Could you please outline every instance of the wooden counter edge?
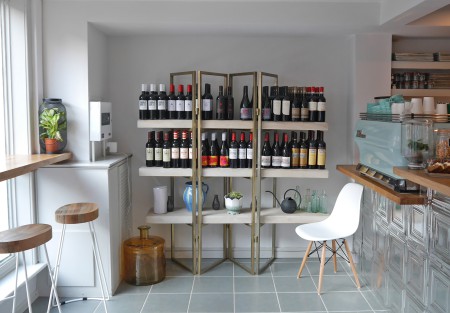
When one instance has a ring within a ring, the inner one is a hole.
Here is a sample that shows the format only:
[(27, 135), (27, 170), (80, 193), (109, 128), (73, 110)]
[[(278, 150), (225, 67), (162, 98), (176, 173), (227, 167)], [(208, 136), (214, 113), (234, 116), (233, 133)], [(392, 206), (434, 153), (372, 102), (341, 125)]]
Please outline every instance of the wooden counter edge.
[(424, 171), (426, 170), (412, 170), (405, 167), (394, 167), (393, 172), (397, 175), (405, 178), (424, 187), (426, 187), (439, 192), (445, 195), (450, 197), (450, 177), (441, 177), (431, 176)]
[(356, 169), (356, 165), (337, 165), (336, 169), (345, 175), (353, 179), (357, 182), (369, 188), (400, 205), (411, 205), (416, 204), (420, 205), (426, 203), (426, 196), (406, 193), (400, 193), (396, 192), (390, 188), (374, 180), (359, 173)]

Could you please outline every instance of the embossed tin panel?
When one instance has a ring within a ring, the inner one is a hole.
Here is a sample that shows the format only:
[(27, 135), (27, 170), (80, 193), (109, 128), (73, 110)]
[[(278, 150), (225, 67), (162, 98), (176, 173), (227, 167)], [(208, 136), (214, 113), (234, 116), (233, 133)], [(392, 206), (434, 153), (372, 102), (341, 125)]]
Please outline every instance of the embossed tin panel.
[(413, 241), (421, 245), (425, 251), (429, 251), (429, 233), (428, 229), (429, 225), (429, 206), (421, 205), (414, 205), (409, 207), (409, 214), (408, 225), (407, 229), (408, 241)]
[(431, 248), (432, 254), (436, 255), (438, 258), (442, 258), (450, 263), (450, 213), (447, 212), (443, 206), (441, 206), (435, 203), (432, 203), (432, 231)]
[(388, 261), (389, 271), (390, 275), (399, 279), (399, 281), (403, 281), (404, 273), (405, 246), (405, 239), (400, 237), (395, 234), (391, 232), (389, 235), (388, 244)]
[(450, 272), (448, 268), (442, 264), (439, 264), (433, 260), (431, 260), (430, 272), (429, 277), (429, 305), (432, 310), (439, 313), (446, 313), (450, 312), (450, 277), (448, 273)]
[(390, 216), (389, 220), (391, 221), (390, 224), (390, 228), (394, 229), (398, 232), (403, 232), (401, 233), (406, 234), (406, 229), (407, 213), (410, 209), (408, 205), (400, 205), (393, 202), (391, 204), (391, 209), (389, 210)]
[(408, 291), (423, 305), (427, 305), (427, 291), (428, 265), (429, 261), (426, 253), (422, 251), (417, 249), (413, 246), (407, 245), (406, 251), (406, 255), (404, 260), (405, 276), (405, 284)]

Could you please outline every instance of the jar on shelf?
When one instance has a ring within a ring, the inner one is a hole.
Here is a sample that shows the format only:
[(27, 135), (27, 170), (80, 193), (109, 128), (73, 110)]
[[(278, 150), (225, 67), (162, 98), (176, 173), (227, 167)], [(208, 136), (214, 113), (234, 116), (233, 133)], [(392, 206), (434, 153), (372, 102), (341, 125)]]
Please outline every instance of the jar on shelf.
[(444, 162), (450, 160), (450, 129), (439, 129), (435, 130), (435, 156), (436, 160), (440, 162)]
[(401, 131), (401, 148), (402, 156), (406, 158), (409, 162), (408, 167), (411, 169), (424, 169), (433, 152), (433, 123), (431, 120), (421, 119), (410, 119), (402, 122)]
[(39, 140), (41, 153), (61, 153), (67, 145), (67, 114), (65, 106), (62, 104), (62, 100), (55, 98), (45, 98), (39, 108), (38, 114), (39, 118)]

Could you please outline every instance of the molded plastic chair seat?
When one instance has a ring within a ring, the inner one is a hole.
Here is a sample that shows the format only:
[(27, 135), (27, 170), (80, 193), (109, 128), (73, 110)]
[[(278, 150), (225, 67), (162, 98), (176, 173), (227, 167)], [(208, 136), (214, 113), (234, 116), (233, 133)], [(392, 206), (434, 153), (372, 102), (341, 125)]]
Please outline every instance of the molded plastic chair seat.
[[(355, 279), (358, 288), (360, 288), (360, 284), (347, 242), (344, 238), (353, 235), (356, 231), (359, 225), (361, 201), (363, 190), (363, 186), (355, 183), (349, 183), (344, 186), (339, 194), (332, 212), (326, 220), (320, 222), (307, 224), (296, 227), (296, 231), (297, 235), (306, 240), (310, 241), (306, 251), (297, 276), (299, 278), (309, 256), (322, 248), (321, 264), (319, 277), (318, 292), (320, 294), (324, 269), (326, 252), (327, 248), (332, 252), (334, 267), (334, 271), (337, 271), (336, 253), (339, 249), (346, 255), (351, 266)], [(311, 252), (312, 244), (320, 241), (320, 245)], [(332, 240), (332, 248), (327, 247), (326, 242)], [(342, 246), (345, 246), (347, 254), (342, 250)], [(339, 239), (343, 240), (340, 246), (337, 240)], [(338, 246), (336, 250), (336, 243)]]

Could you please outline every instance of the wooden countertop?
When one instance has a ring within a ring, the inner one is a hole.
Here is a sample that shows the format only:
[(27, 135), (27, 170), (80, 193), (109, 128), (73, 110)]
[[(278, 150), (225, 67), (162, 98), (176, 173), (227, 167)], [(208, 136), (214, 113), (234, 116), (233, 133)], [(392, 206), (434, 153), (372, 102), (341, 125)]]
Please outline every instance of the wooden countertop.
[(431, 189), (439, 192), (447, 196), (450, 196), (450, 175), (442, 174), (446, 177), (438, 177), (434, 175), (432, 176), (428, 174), (425, 170), (412, 170), (405, 167), (394, 167), (393, 172), (397, 175), (409, 180), (420, 185)]
[(36, 170), (41, 167), (51, 164), (59, 162), (70, 159), (73, 155), (70, 153), (64, 153), (62, 154), (44, 154), (22, 155), (8, 155), (0, 158), (0, 181), (2, 181), (22, 175)]
[[(356, 165), (337, 165), (337, 170), (349, 177), (353, 179), (357, 182), (371, 189), (398, 204), (403, 205), (422, 204), (426, 203), (426, 195), (421, 195), (406, 193), (399, 193), (379, 182), (375, 180), (361, 174), (356, 169)], [(408, 178), (396, 173), (398, 175), (408, 179)]]

